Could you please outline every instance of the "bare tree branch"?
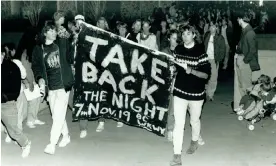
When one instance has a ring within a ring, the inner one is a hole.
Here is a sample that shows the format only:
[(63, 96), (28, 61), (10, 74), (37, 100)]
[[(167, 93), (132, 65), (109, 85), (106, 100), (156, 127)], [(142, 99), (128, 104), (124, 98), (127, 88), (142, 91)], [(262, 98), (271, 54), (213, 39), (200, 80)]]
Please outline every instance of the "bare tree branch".
[(61, 10), (66, 12), (69, 11), (76, 12), (77, 11), (75, 3), (75, 1), (57, 1), (58, 5), (59, 8), (56, 10)]
[(38, 25), (40, 13), (44, 4), (44, 1), (24, 1), (24, 9), (26, 12), (26, 14), (32, 26), (36, 27)]
[(7, 18), (11, 15), (11, 2), (9, 1), (1, 1), (1, 10), (2, 18), (6, 19)]
[(97, 0), (99, 1), (89, 1), (85, 2), (87, 6), (86, 7), (86, 16), (91, 19), (97, 20), (99, 17), (103, 16), (106, 10), (106, 1), (101, 1)]

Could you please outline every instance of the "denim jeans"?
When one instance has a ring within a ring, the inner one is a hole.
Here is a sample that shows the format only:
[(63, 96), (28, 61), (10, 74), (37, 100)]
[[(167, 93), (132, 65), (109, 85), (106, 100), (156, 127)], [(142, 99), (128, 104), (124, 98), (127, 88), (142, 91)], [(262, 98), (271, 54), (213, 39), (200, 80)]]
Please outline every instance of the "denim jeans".
[(18, 142), (18, 143), (21, 147), (25, 147), (28, 143), (28, 139), (27, 137), (18, 126), (18, 113), (17, 106), (15, 101), (10, 101), (6, 103), (1, 103), (1, 119), (7, 130), (7, 131), (11, 138)]

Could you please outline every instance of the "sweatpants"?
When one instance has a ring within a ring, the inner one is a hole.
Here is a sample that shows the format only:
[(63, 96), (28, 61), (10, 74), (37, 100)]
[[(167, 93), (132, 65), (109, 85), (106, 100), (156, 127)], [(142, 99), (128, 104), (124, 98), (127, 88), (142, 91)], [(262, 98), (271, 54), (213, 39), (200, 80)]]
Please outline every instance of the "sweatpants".
[(50, 143), (54, 145), (56, 145), (58, 141), (61, 134), (64, 136), (68, 135), (69, 133), (66, 121), (66, 115), (69, 97), (69, 92), (65, 92), (65, 90), (63, 89), (59, 89), (57, 90), (50, 90), (49, 93), (49, 102), (50, 108), (52, 115), (52, 119), (53, 121), (51, 130), (50, 135)]
[(201, 128), (201, 124), (200, 119), (202, 108), (204, 101), (205, 100), (194, 101), (182, 99), (178, 97), (174, 96), (174, 115), (175, 121), (173, 133), (173, 138), (174, 154), (181, 154), (183, 141), (185, 123), (186, 119), (186, 114), (189, 107), (190, 118), (190, 122), (192, 129), (192, 140), (197, 142), (200, 136)]
[(215, 60), (209, 60), (209, 61), (211, 65), (211, 76), (207, 85), (206, 90), (207, 96), (212, 97), (213, 97), (217, 87), (218, 74), (219, 64), (216, 64)]
[(25, 147), (28, 143), (28, 138), (18, 126), (18, 114), (17, 103), (14, 101), (10, 101), (6, 103), (1, 103), (1, 119), (6, 128), (7, 131), (10, 137), (16, 141), (21, 147)]

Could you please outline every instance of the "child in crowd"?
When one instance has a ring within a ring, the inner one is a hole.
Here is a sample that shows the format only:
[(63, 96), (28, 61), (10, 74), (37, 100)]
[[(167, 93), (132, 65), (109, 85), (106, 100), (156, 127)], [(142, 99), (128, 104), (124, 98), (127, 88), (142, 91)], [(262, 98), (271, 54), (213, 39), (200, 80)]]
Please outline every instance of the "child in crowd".
[(238, 115), (246, 116), (245, 117), (245, 119), (251, 119), (258, 114), (263, 107), (264, 96), (266, 96), (271, 89), (272, 85), (271, 84), (271, 80), (269, 76), (265, 75), (261, 75), (258, 79), (257, 84), (247, 89), (248, 94), (247, 94), (244, 96), (242, 98), (240, 102), (240, 107), (236, 109)]
[(276, 76), (273, 81), (272, 89), (269, 91), (267, 95), (265, 95), (264, 100), (264, 108), (268, 114), (270, 114), (273, 120), (276, 120)]

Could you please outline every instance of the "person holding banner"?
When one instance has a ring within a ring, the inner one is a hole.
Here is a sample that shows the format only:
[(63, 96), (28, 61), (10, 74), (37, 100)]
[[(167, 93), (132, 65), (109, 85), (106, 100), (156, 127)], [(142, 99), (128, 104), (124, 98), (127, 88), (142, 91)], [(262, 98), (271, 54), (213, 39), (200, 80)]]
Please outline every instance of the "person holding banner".
[[(81, 132), (80, 134), (80, 138), (85, 138), (87, 135), (88, 120), (80, 120), (80, 128)], [(100, 29), (107, 30), (108, 32), (109, 28), (108, 24), (105, 18), (104, 17), (100, 17), (98, 21), (97, 22), (97, 27), (102, 28)], [(100, 118), (99, 121), (99, 123), (96, 129), (96, 132), (102, 132), (104, 129), (105, 120), (104, 118)], [(123, 123), (122, 122), (118, 122), (117, 125), (118, 128), (123, 127)]]
[[(172, 83), (171, 88), (171, 93), (170, 97), (169, 110), (167, 122), (167, 137), (169, 141), (172, 141), (173, 137), (174, 121), (173, 104), (173, 89), (175, 78)], [(170, 55), (174, 55), (175, 49), (178, 44), (177, 42), (178, 38), (178, 31), (174, 30), (170, 30), (168, 35), (169, 39), (168, 40), (170, 44), (171, 45), (162, 50), (162, 52), (166, 53)], [(172, 71), (171, 75), (174, 79), (175, 76), (175, 68), (174, 64), (171, 64), (170, 69), (171, 73)]]
[(192, 140), (189, 148), (186, 153), (189, 154), (193, 154), (197, 150), (198, 146), (198, 141), (200, 137), (201, 127), (200, 119), (202, 108), (206, 94), (205, 93), (205, 86), (210, 76), (211, 71), (211, 67), (206, 54), (202, 45), (195, 43), (196, 29), (192, 25), (188, 25), (181, 28), (182, 37), (184, 44), (182, 45), (178, 45), (175, 50), (175, 62), (177, 65), (177, 74), (174, 87), (173, 96), (175, 124), (173, 132), (173, 146), (174, 154), (173, 159), (170, 164), (172, 166), (181, 166), (182, 164), (181, 157), (183, 140), (184, 130), (185, 123), (187, 110), (189, 110), (190, 116), (190, 122), (192, 129)]
[(68, 74), (68, 71), (64, 70), (64, 64), (62, 60), (61, 60), (59, 48), (54, 42), (56, 40), (57, 34), (55, 25), (48, 22), (42, 30), (42, 34), (44, 38), (44, 44), (36, 46), (33, 51), (32, 62), (32, 68), (36, 82), (38, 82), (39, 87), (44, 91), (45, 89), (44, 98), (48, 94), (47, 98), (49, 102), (50, 108), (52, 115), (53, 122), (50, 134), (50, 144), (47, 145), (44, 151), (45, 153), (54, 155), (55, 151), (55, 148), (61, 134), (63, 135), (62, 139), (59, 144), (59, 147), (64, 147), (70, 142), (70, 138), (68, 129), (66, 121), (66, 115), (69, 97), (69, 91), (65, 91), (68, 84), (63, 78)]

